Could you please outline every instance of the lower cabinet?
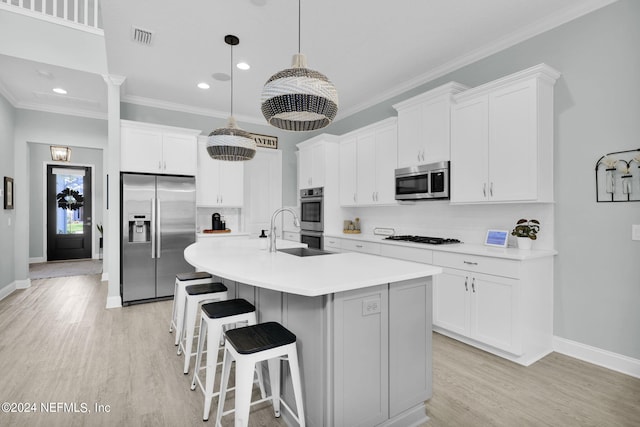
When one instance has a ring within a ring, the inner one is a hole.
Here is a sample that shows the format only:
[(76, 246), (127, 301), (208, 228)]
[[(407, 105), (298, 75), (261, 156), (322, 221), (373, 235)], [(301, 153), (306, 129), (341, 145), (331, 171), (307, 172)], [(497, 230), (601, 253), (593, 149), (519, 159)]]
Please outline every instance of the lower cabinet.
[(549, 257), (518, 261), (514, 260), (435, 251), (433, 255), (433, 264), (443, 267), (443, 273), (434, 278), (433, 330), (526, 366), (552, 352), (553, 320), (553, 258)]
[(520, 284), (518, 280), (452, 269), (444, 269), (443, 273), (436, 279), (437, 283), (434, 298), (435, 311), (434, 324), (461, 335), (472, 338), (499, 349), (518, 355), (522, 354), (520, 322), (517, 317), (520, 294), (519, 290)]

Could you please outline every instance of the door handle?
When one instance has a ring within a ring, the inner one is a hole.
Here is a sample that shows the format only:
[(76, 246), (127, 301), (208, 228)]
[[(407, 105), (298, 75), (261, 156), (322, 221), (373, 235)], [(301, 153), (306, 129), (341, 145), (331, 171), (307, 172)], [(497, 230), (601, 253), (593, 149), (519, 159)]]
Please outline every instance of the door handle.
[(483, 194), (485, 198), (487, 196), (486, 189), (486, 183), (483, 183)]
[(472, 290), (474, 294), (476, 292), (475, 287), (475, 278), (473, 278), (472, 281)]
[(465, 281), (464, 283), (465, 287), (465, 291), (468, 291), (468, 277), (465, 277)]
[(160, 198), (156, 199), (157, 213), (157, 256), (158, 260), (161, 256), (161, 208), (160, 210), (161, 203)]
[(491, 182), (490, 185), (490, 196), (493, 197), (493, 182)]
[(155, 207), (156, 203), (155, 202), (155, 198), (151, 198), (151, 231), (150, 229), (151, 236), (151, 258), (156, 258), (156, 220)]

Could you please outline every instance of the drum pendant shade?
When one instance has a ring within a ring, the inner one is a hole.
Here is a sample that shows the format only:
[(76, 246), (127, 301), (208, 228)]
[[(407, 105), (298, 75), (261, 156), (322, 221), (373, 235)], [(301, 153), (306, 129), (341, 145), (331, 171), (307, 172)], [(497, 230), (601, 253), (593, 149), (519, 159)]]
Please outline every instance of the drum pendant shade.
[[(307, 68), (306, 59), (300, 52), (293, 56), (292, 67), (281, 71), (269, 78), (263, 89), (261, 100), (261, 110), (266, 120), (273, 126), (290, 131), (310, 131), (323, 128), (330, 124), (336, 116), (338, 108), (338, 95), (335, 86), (325, 75), (317, 71)], [(299, 8), (299, 29), (300, 27), (300, 6)], [(300, 45), (300, 29), (299, 31), (299, 47)]]
[(233, 35), (227, 35), (224, 40), (231, 48), (231, 103), (230, 116), (228, 122), (227, 127), (213, 130), (209, 135), (207, 143), (207, 153), (214, 159), (228, 161), (241, 161), (250, 160), (255, 156), (256, 150), (256, 145), (255, 141), (249, 133), (237, 127), (236, 122), (233, 116), (233, 46), (239, 44), (239, 39)]

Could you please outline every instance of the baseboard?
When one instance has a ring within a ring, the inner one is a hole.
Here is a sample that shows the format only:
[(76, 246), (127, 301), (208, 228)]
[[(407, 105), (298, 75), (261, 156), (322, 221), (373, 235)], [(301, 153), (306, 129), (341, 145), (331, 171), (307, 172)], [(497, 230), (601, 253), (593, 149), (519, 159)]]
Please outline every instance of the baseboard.
[(111, 296), (107, 297), (107, 302), (106, 307), (107, 309), (116, 308), (121, 308), (122, 306), (122, 302), (120, 296)]
[(43, 263), (48, 261), (47, 260), (46, 257), (32, 257), (34, 258), (29, 258), (29, 264), (39, 263)]
[(615, 353), (563, 338), (554, 336), (553, 341), (554, 351), (572, 357), (634, 377), (640, 378), (640, 360)]
[(16, 289), (26, 289), (30, 287), (31, 285), (31, 281), (28, 277), (27, 279), (17, 280), (15, 282)]
[(0, 289), (0, 300), (4, 299), (12, 293), (17, 289), (16, 286), (15, 282), (13, 282)]
[(109, 276), (107, 272), (103, 272), (102, 276), (101, 277), (101, 281), (105, 282), (105, 281), (109, 282), (108, 281)]

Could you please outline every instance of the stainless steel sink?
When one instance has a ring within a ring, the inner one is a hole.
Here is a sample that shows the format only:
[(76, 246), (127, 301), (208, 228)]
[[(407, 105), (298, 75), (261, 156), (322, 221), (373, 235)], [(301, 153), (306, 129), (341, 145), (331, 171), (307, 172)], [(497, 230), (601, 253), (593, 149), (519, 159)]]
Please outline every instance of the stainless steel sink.
[(331, 254), (332, 252), (325, 251), (317, 249), (311, 248), (287, 248), (285, 249), (277, 249), (278, 252), (282, 252), (301, 257), (313, 256)]

